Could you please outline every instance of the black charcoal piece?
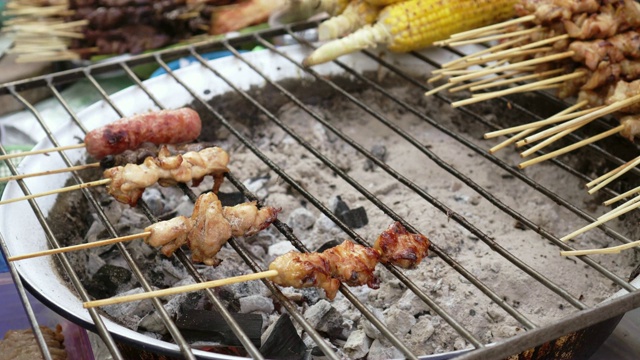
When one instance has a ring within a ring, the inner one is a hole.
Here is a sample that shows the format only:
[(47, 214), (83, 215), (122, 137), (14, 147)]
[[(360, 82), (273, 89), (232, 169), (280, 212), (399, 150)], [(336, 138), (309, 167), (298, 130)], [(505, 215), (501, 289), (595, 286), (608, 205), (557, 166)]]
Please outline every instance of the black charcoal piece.
[(131, 273), (128, 269), (121, 267), (107, 264), (103, 266), (96, 272), (87, 285), (86, 288), (90, 295), (98, 299), (111, 297), (116, 295), (119, 285), (128, 282), (131, 278)]
[(336, 214), (336, 216), (348, 226), (352, 228), (360, 228), (368, 224), (368, 217), (364, 208), (359, 206), (358, 208), (352, 209), (342, 214)]
[(304, 359), (307, 349), (303, 341), (298, 334), (288, 314), (283, 314), (277, 321), (268, 337), (260, 348), (260, 352), (266, 357), (264, 358), (283, 360)]
[(337, 216), (339, 216), (349, 211), (349, 208), (347, 204), (342, 200), (340, 196), (337, 196), (336, 199), (337, 199), (334, 206), (333, 213)]
[(243, 194), (240, 192), (235, 192), (227, 193), (219, 191), (217, 195), (219, 200), (221, 201), (222, 206), (234, 206), (245, 202), (245, 198)]
[[(225, 345), (232, 346), (237, 346), (242, 345), (221, 315), (214, 311), (200, 310), (188, 310), (179, 315), (176, 321), (176, 325), (183, 332), (185, 339), (189, 342), (195, 342), (199, 341), (208, 342), (218, 342)], [(261, 315), (257, 314), (240, 314), (234, 313), (233, 317), (255, 346), (260, 346), (262, 326), (263, 321)]]
[(343, 241), (339, 240), (334, 239), (324, 243), (315, 251), (319, 253), (320, 253), (326, 250), (337, 246), (341, 244), (342, 242)]

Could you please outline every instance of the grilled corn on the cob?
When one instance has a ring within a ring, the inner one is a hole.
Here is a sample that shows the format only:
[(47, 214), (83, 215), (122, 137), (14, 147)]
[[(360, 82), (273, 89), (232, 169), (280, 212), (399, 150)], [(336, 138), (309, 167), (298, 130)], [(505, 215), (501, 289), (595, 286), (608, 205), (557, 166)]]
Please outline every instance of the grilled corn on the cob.
[(453, 34), (506, 20), (514, 15), (514, 5), (518, 0), (408, 0), (389, 5), (382, 9), (375, 24), (371, 25), (366, 25), (355, 32), (341, 39), (330, 41), (317, 49), (303, 62), (307, 67), (326, 62), (346, 54), (381, 44), (385, 44), (390, 51), (403, 52), (419, 49), (430, 45), (435, 41), (442, 40)]
[(384, 6), (399, 2), (404, 1), (406, 0), (364, 0), (368, 3), (375, 6)]
[(320, 41), (331, 40), (348, 34), (365, 25), (373, 23), (377, 18), (380, 7), (369, 4), (366, 0), (352, 0), (340, 15), (335, 16), (320, 24), (318, 28), (318, 36)]

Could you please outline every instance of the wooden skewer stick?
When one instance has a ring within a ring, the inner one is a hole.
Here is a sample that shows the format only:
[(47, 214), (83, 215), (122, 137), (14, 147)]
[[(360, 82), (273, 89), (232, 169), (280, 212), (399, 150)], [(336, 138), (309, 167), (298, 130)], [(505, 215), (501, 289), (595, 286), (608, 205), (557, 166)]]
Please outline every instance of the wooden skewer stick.
[(19, 201), (32, 199), (35, 198), (59, 193), (72, 191), (95, 186), (105, 185), (111, 182), (111, 179), (102, 179), (100, 180), (74, 185), (53, 190), (25, 196), (12, 199), (8, 199), (3, 201), (0, 201), (0, 205), (2, 205)]
[(100, 163), (96, 162), (91, 164), (81, 165), (64, 168), (33, 173), (27, 174), (14, 175), (0, 178), (0, 182), (4, 182), (23, 179), (32, 177), (43, 176), (73, 171), (82, 170), (90, 168), (100, 167)]
[(463, 100), (451, 103), (453, 107), (457, 107), (466, 105), (499, 97), (521, 92), (539, 90), (547, 85), (559, 83), (568, 80), (584, 76), (584, 72), (573, 72), (575, 73), (568, 74), (523, 85), (499, 91), (483, 94), (477, 97)]
[(488, 139), (520, 131), (534, 128), (537, 129), (543, 126), (549, 125), (557, 122), (567, 120), (563, 116), (570, 114), (584, 106), (587, 105), (587, 101), (584, 100), (546, 119), (522, 125), (491, 132), (485, 134), (483, 138)]
[[(435, 76), (434, 76), (427, 80), (427, 83), (432, 83), (440, 80), (444, 78), (446, 76), (443, 74), (439, 74)], [(432, 72), (432, 74), (435, 74), (435, 72)], [(434, 71), (436, 71), (435, 69)]]
[(540, 48), (525, 50), (515, 51), (506, 53), (503, 55), (496, 55), (496, 54), (477, 59), (470, 59), (463, 64), (458, 67), (469, 67), (474, 65), (478, 65), (485, 64), (491, 61), (510, 59), (515, 57), (524, 56), (532, 54), (541, 54), (553, 50), (552, 47), (544, 47)]
[(630, 249), (634, 247), (640, 246), (640, 240), (621, 245), (606, 248), (598, 249), (577, 250), (567, 251), (562, 251), (559, 253), (563, 256), (577, 256), (583, 255), (606, 254), (612, 254), (619, 253), (624, 250)]
[(635, 194), (640, 192), (640, 186), (639, 186), (635, 188), (617, 196), (608, 200), (603, 203), (603, 205), (608, 206), (627, 197)]
[(449, 89), (449, 92), (453, 93), (470, 88), (474, 86), (480, 85), (492, 82), (498, 80), (507, 78), (511, 78), (519, 74), (529, 72), (535, 70), (532, 66), (531, 68), (524, 68), (513, 71), (508, 71), (503, 74), (485, 78), (472, 82), (462, 85), (454, 87)]
[(80, 148), (86, 147), (84, 143), (80, 144), (70, 145), (51, 148), (47, 149), (35, 150), (17, 153), (8, 154), (0, 156), (0, 161), (13, 158), (26, 156), (47, 153), (61, 151)]
[(438, 86), (424, 93), (425, 96), (430, 96), (441, 91), (449, 88), (453, 86), (455, 84), (449, 83), (445, 83), (445, 84)]
[(638, 157), (632, 162), (628, 164), (625, 164), (625, 167), (597, 185), (589, 190), (588, 191), (589, 194), (592, 194), (596, 192), (616, 179), (623, 175), (630, 170), (640, 164), (640, 157)]
[(636, 196), (622, 204), (618, 207), (605, 214), (600, 216), (597, 218), (598, 220), (607, 216), (614, 214), (623, 210), (629, 206), (630, 206), (640, 201), (640, 196)]
[(629, 206), (618, 212), (615, 211), (610, 213), (610, 215), (603, 217), (592, 223), (586, 226), (571, 233), (560, 239), (562, 242), (567, 241), (585, 232), (603, 224), (608, 221), (613, 219), (639, 207), (640, 207), (640, 202), (638, 202), (633, 205)]
[(614, 175), (625, 168), (634, 161), (638, 159), (638, 158), (635, 159), (627, 162), (608, 172), (593, 180), (585, 185), (588, 189), (611, 176)]
[(541, 46), (549, 44), (553, 44), (558, 41), (565, 39), (569, 37), (566, 33), (565, 35), (561, 35), (541, 40), (535, 42), (520, 46), (503, 50), (487, 55), (472, 57), (467, 60), (469, 62), (475, 62), (476, 60), (480, 60), (484, 62), (500, 59), (506, 57), (513, 57), (515, 52), (519, 55), (523, 54), (522, 51), (536, 50), (541, 52), (546, 51), (547, 48), (542, 48)]
[(463, 39), (467, 38), (476, 37), (477, 35), (487, 31), (496, 29), (505, 28), (517, 24), (530, 21), (535, 20), (535, 15), (529, 15), (495, 24), (494, 24), (474, 29), (458, 33), (451, 35), (450, 39)]
[(153, 291), (130, 295), (122, 296), (99, 300), (91, 301), (83, 303), (83, 308), (90, 308), (116, 304), (158, 297), (173, 295), (182, 293), (195, 291), (232, 284), (265, 278), (270, 278), (278, 275), (278, 270), (268, 270), (262, 272), (249, 274), (223, 279), (188, 285)]
[(598, 118), (617, 111), (630, 105), (640, 100), (640, 94), (628, 98), (600, 108), (585, 115), (563, 124), (547, 130), (526, 138), (521, 143), (526, 144), (537, 141), (576, 125), (584, 122), (585, 123), (592, 121)]
[(527, 167), (538, 163), (558, 156), (569, 152), (586, 145), (597, 141), (620, 132), (624, 128), (624, 124), (609, 130), (597, 135), (580, 141), (568, 146), (546, 154), (542, 156), (524, 162), (518, 165), (519, 169), (523, 169)]
[(480, 43), (508, 38), (516, 36), (527, 35), (538, 32), (542, 31), (545, 29), (539, 26), (537, 26), (532, 28), (516, 31), (505, 33), (501, 33), (496, 35), (492, 35), (474, 39), (464, 40), (449, 42), (447, 45), (454, 47), (457, 46), (467, 45)]
[(518, 69), (524, 67), (541, 64), (541, 63), (550, 62), (570, 57), (574, 55), (574, 51), (567, 51), (561, 53), (555, 54), (511, 64), (498, 68), (494, 68), (479, 70), (472, 74), (458, 76), (449, 80), (451, 82), (457, 83), (488, 75), (499, 72)]
[(510, 84), (517, 82), (541, 78), (545, 78), (552, 75), (556, 75), (564, 71), (563, 69), (554, 69), (556, 70), (551, 70), (543, 72), (507, 79), (500, 81), (493, 82), (486, 84), (478, 85), (470, 87), (470, 91), (476, 91), (494, 87), (498, 87)]
[(580, 128), (586, 124), (582, 124), (565, 130), (556, 134), (537, 144), (529, 149), (528, 149), (519, 154), (523, 159), (538, 151), (542, 149), (556, 141), (564, 137), (570, 133)]
[(464, 56), (441, 65), (443, 69), (449, 68), (454, 66), (469, 59), (474, 59), (477, 57), (485, 54), (492, 53), (495, 51), (505, 49), (510, 47), (510, 46), (519, 42), (527, 40), (528, 38), (527, 36), (523, 36), (518, 38), (507, 41), (501, 43), (486, 49)]
[(21, 255), (13, 256), (6, 259), (9, 261), (15, 261), (61, 253), (93, 248), (138, 239), (145, 238), (151, 235), (150, 231), (145, 232), (104, 240), (64, 247), (42, 251)]
[[(533, 128), (526, 128), (519, 133), (506, 140), (499, 144), (493, 147), (488, 151), (492, 154), (498, 151), (505, 147), (510, 145), (525, 137), (538, 130), (541, 127), (535, 127)], [(574, 111), (587, 104), (586, 100), (581, 102), (570, 107), (549, 118), (550, 119), (568, 114)]]

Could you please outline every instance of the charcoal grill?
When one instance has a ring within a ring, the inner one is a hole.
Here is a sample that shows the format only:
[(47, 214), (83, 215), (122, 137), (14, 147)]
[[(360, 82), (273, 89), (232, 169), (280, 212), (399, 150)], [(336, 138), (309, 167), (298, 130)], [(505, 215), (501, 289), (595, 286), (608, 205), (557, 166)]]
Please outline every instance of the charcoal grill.
[[(368, 244), (361, 236), (337, 217), (326, 205), (270, 159), (213, 105), (203, 99), (203, 95), (182, 79), (180, 71), (171, 70), (167, 63), (173, 60), (190, 56), (248, 101), (269, 121), (281, 125), (279, 119), (231, 78), (225, 75), (225, 69), (207, 63), (201, 55), (211, 51), (226, 50), (244, 66), (254, 70), (263, 83), (298, 106), (364, 157), (447, 216), (452, 224), (459, 225), (486, 245), (488, 250), (504, 258), (528, 275), (531, 282), (539, 283), (575, 308), (576, 312), (547, 325), (538, 326), (492, 289), (492, 284), (484, 282), (474, 275), (474, 269), (466, 268), (449, 255), (442, 243), (434, 242), (430, 251), (476, 287), (475, 296), (486, 296), (516, 320), (526, 332), (490, 345), (465, 328), (466, 314), (451, 314), (400, 270), (388, 265), (387, 270), (413, 292), (476, 350), (448, 354), (462, 359), (503, 358), (531, 349), (533, 356), (545, 354), (540, 345), (586, 328), (602, 325), (610, 331), (624, 313), (640, 306), (640, 296), (627, 274), (616, 274), (600, 263), (599, 258), (581, 257), (575, 260), (599, 273), (603, 281), (612, 282), (621, 293), (616, 298), (596, 306), (589, 306), (546, 277), (501, 245), (501, 241), (484, 232), (463, 214), (457, 213), (422, 187), (396, 171), (393, 163), (387, 164), (316, 113), (293, 93), (277, 82), (271, 81), (265, 70), (270, 62), (256, 63), (240, 51), (248, 45), (261, 44), (270, 57), (284, 57), (291, 68), (281, 70), (301, 74), (327, 87), (382, 123), (425, 155), (452, 178), (468, 186), (521, 226), (540, 235), (540, 241), (547, 241), (559, 250), (573, 250), (572, 243), (566, 244), (558, 240), (563, 234), (552, 233), (494, 196), (491, 189), (480, 185), (456, 166), (437, 155), (366, 102), (354, 95), (354, 90), (326, 76), (319, 70), (302, 68), (300, 61), (273, 45), (273, 39), (290, 41), (307, 50), (313, 46), (300, 34), (318, 25), (314, 21), (259, 32), (231, 39), (202, 43), (70, 70), (1, 85), (0, 95), (11, 96), (33, 114), (54, 146), (59, 146), (58, 137), (48, 127), (42, 115), (20, 92), (34, 88), (47, 88), (68, 113), (75, 127), (85, 133), (86, 125), (59, 92), (60, 86), (87, 79), (104, 98), (103, 108), (120, 116), (125, 115), (100, 84), (99, 76), (115, 72), (127, 74), (135, 84), (136, 90), (159, 108), (173, 107), (156, 99), (151, 82), (141, 82), (134, 70), (138, 66), (151, 64), (164, 69), (180, 91), (186, 91), (207, 115), (236, 137), (306, 201), (329, 218), (354, 240)], [(534, 180), (501, 158), (489, 154), (477, 138), (442, 125), (440, 119), (426, 115), (419, 107), (399, 99), (378, 81), (386, 76), (393, 76), (406, 86), (425, 92), (432, 87), (426, 84), (427, 71), (452, 58), (464, 55), (460, 49), (431, 50), (395, 55), (374, 51), (364, 51), (352, 57), (346, 57), (326, 66), (368, 86), (448, 137), (521, 183), (524, 189), (537, 192), (587, 223), (596, 220), (579, 205)], [(410, 231), (419, 232), (408, 220), (394, 212), (392, 205), (382, 201), (301, 137), (291, 132), (292, 137), (318, 159), (326, 171), (333, 172), (394, 221), (401, 221)], [(496, 99), (494, 107), (518, 112), (531, 119), (540, 119), (567, 105), (542, 92), (533, 95)], [(428, 358), (427, 354), (415, 354), (398, 338), (347, 287), (341, 286), (341, 293), (407, 358)], [(338, 358), (333, 349), (305, 319), (287, 297), (269, 281), (263, 281), (277, 300), (312, 338), (327, 358)], [(598, 159), (602, 165), (617, 166), (637, 155), (637, 148), (613, 143), (612, 147), (589, 144), (582, 155)], [(192, 359), (196, 356), (173, 321), (163, 308), (159, 299), (153, 301), (178, 349), (150, 349)], [(206, 290), (206, 296), (229, 325), (252, 358), (264, 358), (213, 292)], [(480, 127), (484, 132), (500, 128), (503, 124), (484, 110), (469, 106), (458, 110), (469, 126)], [(90, 310), (91, 323), (86, 325), (97, 332), (115, 359), (123, 358), (117, 343), (120, 339), (108, 330), (102, 317), (96, 310)], [(567, 157), (549, 162), (568, 176), (587, 183), (593, 175), (584, 167)], [(17, 267), (10, 263), (10, 269), (40, 344), (44, 343), (25, 293), (28, 284), (22, 281)], [(602, 225), (598, 231), (613, 242), (627, 243), (639, 232), (635, 229), (621, 231)], [(82, 301), (90, 300), (65, 255), (60, 255), (59, 260)], [(47, 235), (51, 247), (60, 247), (36, 201), (30, 200), (30, 206)], [(311, 251), (284, 222), (278, 221), (275, 226), (299, 251)], [(228, 242), (254, 272), (263, 270), (241, 243), (233, 239)], [(102, 218), (112, 237), (119, 236), (91, 192), (83, 188), (84, 195)], [(146, 291), (152, 289), (123, 245), (117, 247)], [(204, 281), (185, 253), (179, 250), (175, 255), (197, 282)], [(258, 200), (232, 172), (226, 177), (246, 198)], [(374, 63), (376, 76), (364, 76), (360, 70), (363, 62)], [(138, 205), (151, 221), (157, 221), (145, 202)], [(5, 240), (6, 229), (0, 229), (0, 243), (5, 254), (9, 252)], [(35, 192), (22, 181), (18, 181), (23, 194)], [(420, 63), (419, 77), (405, 65)], [(65, 166), (72, 166), (74, 162), (61, 152)], [(448, 95), (436, 95), (441, 102), (450, 103)], [(12, 173), (17, 174), (19, 169), (7, 162)], [(619, 193), (610, 188), (605, 192), (613, 197)], [(599, 121), (598, 127), (611, 127), (606, 121)], [(639, 173), (635, 170), (628, 181), (633, 182)], [(75, 172), (72, 179), (81, 184), (82, 180)], [(185, 193), (195, 200), (195, 195), (185, 188)], [(580, 138), (585, 134), (573, 134), (572, 140)], [(0, 153), (7, 153), (0, 145)]]

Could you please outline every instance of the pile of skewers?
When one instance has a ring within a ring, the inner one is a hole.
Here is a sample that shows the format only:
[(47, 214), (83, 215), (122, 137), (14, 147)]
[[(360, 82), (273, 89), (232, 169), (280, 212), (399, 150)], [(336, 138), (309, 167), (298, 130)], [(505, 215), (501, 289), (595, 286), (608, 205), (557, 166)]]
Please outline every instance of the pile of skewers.
[[(640, 3), (632, 0), (519, 0), (514, 9), (519, 17), (502, 23), (452, 35), (449, 39), (436, 43), (442, 46), (455, 46), (498, 41), (496, 45), (442, 65), (442, 69), (434, 70), (430, 83), (446, 79), (445, 83), (426, 93), (427, 96), (446, 89), (451, 92), (470, 90), (472, 97), (452, 103), (454, 108), (516, 93), (554, 89), (559, 99), (575, 98), (575, 105), (549, 118), (485, 134), (485, 139), (510, 135), (508, 139), (490, 149), (491, 154), (514, 143), (519, 147), (533, 145), (520, 154), (524, 159), (598, 118), (611, 114), (619, 121), (619, 125), (599, 134), (519, 164), (522, 169), (569, 152), (613, 135), (618, 134), (632, 142), (640, 132)], [(607, 206), (629, 197), (635, 197), (601, 217), (597, 221), (562, 238), (563, 242), (640, 206), (640, 187), (604, 202)], [(594, 193), (640, 164), (640, 156), (588, 183), (589, 193)], [(614, 248), (561, 253), (571, 255), (617, 252), (640, 244), (635, 242)], [(486, 89), (503, 88), (496, 91)]]
[[(171, 256), (179, 247), (188, 246), (193, 262), (216, 266), (221, 262), (216, 256), (227, 241), (233, 237), (254, 235), (276, 221), (280, 209), (269, 206), (259, 207), (256, 202), (247, 202), (232, 206), (223, 206), (216, 194), (224, 176), (228, 171), (229, 155), (221, 148), (204, 143), (183, 143), (194, 141), (200, 134), (201, 122), (197, 112), (187, 108), (173, 110), (164, 110), (124, 118), (88, 132), (81, 144), (2, 156), (0, 161), (15, 156), (22, 156), (84, 147), (93, 158), (100, 160), (96, 163), (37, 174), (21, 174), (0, 180), (8, 181), (100, 166), (106, 169), (102, 172), (105, 179), (51, 191), (1, 201), (0, 206), (4, 204), (94, 186), (107, 185), (107, 192), (120, 202), (132, 206), (136, 205), (146, 187), (157, 183), (164, 187), (186, 182), (196, 187), (205, 176), (211, 175), (214, 179), (212, 191), (202, 193), (198, 198), (190, 217), (181, 216), (151, 224), (141, 233), (33, 253), (9, 257), (8, 261), (13, 261), (108, 245), (120, 242), (142, 239), (151, 246), (158, 247), (165, 256)], [(395, 223), (379, 236), (372, 248), (345, 240), (342, 244), (319, 253), (290, 252), (275, 259), (269, 266), (269, 271), (130, 296), (106, 299), (85, 303), (85, 307), (93, 307), (174, 294), (262, 278), (271, 278), (276, 284), (298, 288), (315, 287), (323, 289), (328, 299), (335, 298), (341, 282), (351, 286), (367, 285), (372, 288), (378, 288), (379, 280), (373, 273), (378, 262), (405, 268), (414, 268), (427, 256), (430, 242), (424, 235), (410, 233), (399, 223)]]
[(136, 54), (149, 50), (157, 49), (183, 41), (194, 41), (206, 35), (215, 35), (239, 30), (248, 26), (265, 22), (271, 12), (281, 5), (281, 1), (253, 0), (244, 1), (228, 0), (177, 0), (161, 1), (139, 0), (9, 0), (4, 15), (12, 17), (5, 21), (3, 31), (15, 33), (15, 44), (11, 52), (18, 54), (17, 62), (33, 62), (86, 59), (96, 55)]

